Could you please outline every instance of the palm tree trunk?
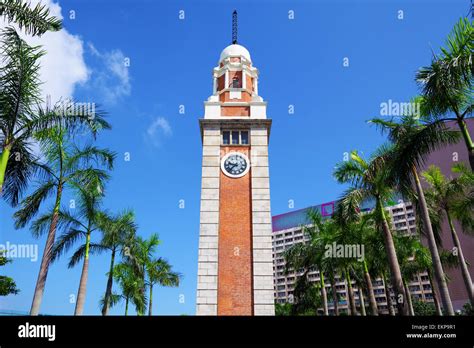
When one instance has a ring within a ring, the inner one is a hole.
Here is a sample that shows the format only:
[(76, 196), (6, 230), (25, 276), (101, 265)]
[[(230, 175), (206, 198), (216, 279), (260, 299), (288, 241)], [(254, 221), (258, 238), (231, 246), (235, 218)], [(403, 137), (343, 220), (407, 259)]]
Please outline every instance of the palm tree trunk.
[(332, 277), (331, 280), (332, 294), (334, 306), (334, 310), (335, 316), (337, 316), (339, 315), (338, 304), (338, 299), (337, 290), (334, 277)]
[(454, 246), (456, 247), (459, 261), (463, 278), (465, 285), (471, 304), (474, 305), (474, 289), (471, 277), (465, 260), (460, 242), (448, 209), (446, 209), (447, 218), (451, 231)]
[[(376, 203), (381, 215), (383, 235), (384, 239), (385, 249), (387, 253), (390, 270), (392, 287), (395, 293), (398, 311), (399, 315), (408, 315), (408, 307), (406, 303), (405, 298), (406, 298), (399, 264), (392, 236), (385, 214), (384, 208), (381, 201), (380, 197), (376, 197)], [(399, 302), (400, 295), (403, 300)]]
[(1, 196), (4, 181), (5, 179), (5, 175), (6, 169), (10, 155), (11, 147), (10, 145), (6, 145), (3, 150), (3, 151), (0, 156), (0, 194)]
[(115, 257), (116, 249), (115, 251), (115, 247), (112, 251), (111, 259), (107, 283), (105, 296), (104, 300), (104, 304), (102, 310), (102, 315), (104, 316), (108, 315), (108, 313), (110, 305), (110, 298), (112, 293), (113, 279), (113, 272)]
[(55, 240), (55, 236), (57, 224), (59, 217), (59, 212), (63, 185), (60, 179), (57, 189), (56, 199), (49, 230), (43, 254), (39, 272), (36, 284), (31, 308), (30, 315), (38, 315), (42, 300), (49, 267), (51, 260), (52, 249), (54, 245)]
[(154, 285), (150, 284), (149, 297), (149, 311), (148, 315), (151, 316), (152, 314), (152, 306), (153, 290), (153, 286)]
[(75, 315), (82, 315), (84, 307), (86, 293), (87, 281), (88, 277), (89, 261), (90, 235), (91, 233), (89, 229), (86, 238), (86, 245), (82, 271), (80, 281), (75, 309)]
[(384, 286), (386, 298), (387, 305), (390, 317), (391, 316), (395, 316), (395, 313), (392, 301), (391, 294), (388, 284), (387, 279), (385, 273), (383, 275)]
[(349, 273), (347, 269), (345, 269), (345, 273), (348, 286), (348, 292), (349, 302), (351, 310), (351, 314), (355, 316), (357, 315), (357, 311), (355, 301), (353, 289), (352, 284)]
[[(321, 290), (321, 294), (323, 301), (323, 306), (324, 316), (328, 316), (329, 315), (328, 306), (327, 294), (325, 285), (324, 276), (323, 272), (320, 272), (320, 278)], [(150, 298), (151, 300), (151, 295)]]
[(414, 316), (415, 315), (412, 301), (410, 292), (408, 287), (406, 281), (404, 281), (404, 286), (407, 297), (407, 300), (409, 308), (409, 312), (410, 316)]
[(347, 311), (347, 315), (352, 315), (351, 307), (350, 302), (349, 289), (348, 282), (344, 271), (344, 279), (345, 285), (346, 299)]
[(366, 261), (364, 259), (364, 273), (365, 281), (367, 286), (367, 290), (369, 298), (369, 305), (371, 310), (371, 314), (375, 316), (378, 316), (378, 309), (376, 300), (373, 289), (373, 285), (371, 279), (370, 273), (369, 273)]
[(361, 313), (362, 316), (366, 316), (365, 302), (364, 297), (363, 290), (361, 286), (359, 286), (358, 289), (359, 297), (359, 301), (360, 305)]
[(130, 297), (126, 297), (125, 308), (125, 316), (129, 315), (128, 314), (129, 298)]
[(429, 270), (427, 270), (427, 272), (430, 284), (432, 291), (433, 299), (436, 310), (437, 315), (439, 316), (443, 316), (443, 315), (439, 300), (437, 299), (439, 298), (438, 295), (437, 290), (433, 283), (431, 271)]
[(460, 118), (461, 117), (457, 116), (457, 122), (462, 134), (468, 151), (470, 166), (471, 166), (471, 170), (474, 170), (474, 144), (470, 136), (465, 120)]
[(428, 245), (431, 253), (434, 271), (444, 309), (448, 315), (455, 315), (450, 297), (444, 272), (442, 266), (434, 235), (423, 190), (416, 168), (413, 165), (412, 172), (415, 183), (416, 189), (418, 195), (423, 224), (425, 228), (428, 241)]

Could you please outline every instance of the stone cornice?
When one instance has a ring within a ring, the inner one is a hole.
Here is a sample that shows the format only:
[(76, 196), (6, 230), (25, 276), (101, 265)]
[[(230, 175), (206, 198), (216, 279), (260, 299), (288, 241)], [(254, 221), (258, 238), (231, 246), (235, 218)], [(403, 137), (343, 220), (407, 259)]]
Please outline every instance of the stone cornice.
[(203, 137), (203, 127), (216, 128), (228, 128), (232, 129), (233, 128), (237, 129), (244, 128), (263, 127), (268, 130), (268, 138), (270, 137), (270, 133), (272, 121), (271, 119), (252, 119), (248, 118), (242, 119), (234, 119), (229, 117), (229, 119), (199, 119), (200, 130), (201, 134), (201, 141)]

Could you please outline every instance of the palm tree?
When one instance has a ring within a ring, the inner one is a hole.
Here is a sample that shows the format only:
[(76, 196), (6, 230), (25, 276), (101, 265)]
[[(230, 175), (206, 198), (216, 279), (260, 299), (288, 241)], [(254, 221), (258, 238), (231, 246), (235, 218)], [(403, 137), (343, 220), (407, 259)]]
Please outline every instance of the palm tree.
[(455, 184), (460, 195), (454, 200), (452, 209), (454, 217), (457, 221), (459, 221), (464, 231), (470, 234), (474, 231), (474, 172), (466, 167), (462, 164), (453, 165), (452, 172), (460, 175), (455, 179)]
[[(344, 235), (344, 240), (340, 241), (341, 243), (365, 246), (362, 261), (352, 262), (351, 267), (356, 275), (356, 278), (359, 282), (359, 295), (362, 296), (362, 281), (356, 274), (361, 274), (367, 289), (369, 300), (369, 306), (371, 310), (371, 314), (377, 316), (378, 312), (377, 304), (373, 290), (372, 278), (370, 274), (368, 265), (370, 252), (371, 240), (377, 232), (375, 226), (375, 216), (373, 212), (366, 213), (362, 214), (357, 211), (351, 203), (346, 200), (339, 204), (333, 217), (336, 223)], [(360, 309), (365, 312), (365, 307)], [(361, 301), (364, 301), (363, 296)]]
[(386, 215), (384, 206), (384, 202), (390, 198), (392, 194), (392, 188), (395, 184), (390, 175), (389, 167), (387, 161), (392, 148), (385, 146), (381, 146), (375, 153), (370, 160), (366, 161), (355, 151), (351, 151), (351, 160), (342, 162), (337, 165), (334, 172), (334, 176), (338, 182), (351, 184), (351, 186), (346, 192), (342, 198), (342, 203), (351, 206), (355, 211), (363, 201), (371, 198), (375, 200), (375, 211), (376, 221), (382, 231), (392, 280), (392, 284), (397, 299), (401, 299), (397, 303), (399, 314), (404, 315), (408, 315), (408, 307), (405, 300), (405, 293), (399, 265), (391, 232)]
[[(130, 250), (130, 262), (134, 265), (135, 271), (142, 280), (143, 288), (140, 290), (144, 298), (146, 295), (146, 286), (148, 285), (147, 278), (156, 249), (161, 243), (157, 234), (152, 234), (148, 239), (144, 239), (138, 236), (135, 239)], [(145, 312), (146, 304), (145, 302), (145, 306), (139, 308), (137, 314), (142, 316)]]
[(364, 282), (363, 271), (360, 263), (354, 262), (353, 261), (351, 271), (352, 269), (353, 278), (354, 282), (355, 282), (357, 294), (359, 299), (359, 311), (361, 316), (366, 316), (367, 314), (366, 307), (365, 309)]
[(284, 302), (286, 303), (275, 303), (275, 316), (291, 316), (292, 314), (292, 304), (288, 302)]
[[(40, 50), (40, 47), (31, 47), (21, 40), (14, 28), (10, 27), (1, 31), (1, 43), (0, 55), (2, 59), (2, 68), (0, 72), (0, 144), (1, 148), (0, 161), (0, 191), (12, 205), (16, 205), (21, 194), (34, 170), (34, 157), (30, 148), (29, 138), (32, 132), (58, 121), (56, 117), (43, 112), (39, 106), (36, 114), (31, 107), (40, 102), (39, 93), (39, 67), (38, 60), (45, 52)], [(28, 34), (40, 36), (47, 31), (57, 31), (61, 29), (62, 23), (60, 19), (50, 15), (50, 10), (39, 2), (33, 9), (21, 0), (3, 0), (0, 4), (0, 16), (8, 22), (14, 22)], [(12, 153), (16, 161), (7, 165)], [(2, 192), (5, 185), (7, 192)]]
[(294, 294), (294, 302), (291, 306), (291, 315), (309, 315), (314, 316), (318, 315), (318, 308), (324, 307), (323, 302), (321, 287), (320, 283), (311, 283), (308, 277), (309, 270), (305, 270), (296, 280), (295, 282), (293, 294)]
[[(129, 315), (128, 314), (129, 302), (131, 302), (135, 305), (137, 313), (144, 313), (146, 306), (146, 297), (143, 291), (145, 286), (143, 278), (136, 271), (136, 266), (128, 260), (114, 266), (113, 271), (113, 277), (118, 283), (121, 289), (121, 295), (112, 294), (109, 301), (108, 306), (111, 307), (117, 303), (119, 297), (125, 301), (125, 316)], [(102, 300), (102, 309), (105, 304)]]
[(165, 260), (161, 258), (150, 260), (147, 270), (148, 276), (148, 280), (146, 284), (149, 286), (149, 303), (148, 307), (149, 311), (149, 316), (153, 315), (152, 314), (152, 310), (153, 288), (154, 285), (158, 285), (168, 287), (175, 287), (179, 286), (181, 274), (173, 271), (171, 265)]
[(43, 175), (36, 190), (22, 201), (20, 209), (14, 214), (16, 228), (23, 228), (38, 212), (41, 205), (50, 195), (55, 194), (54, 206), (52, 210), (40, 216), (32, 225), (32, 232), (35, 236), (39, 236), (48, 231), (47, 238), (36, 285), (30, 315), (38, 315), (48, 271), (51, 260), (56, 231), (60, 222), (60, 209), (63, 190), (72, 183), (85, 186), (93, 180), (105, 181), (108, 176), (105, 171), (95, 168), (90, 164), (93, 162), (110, 170), (113, 166), (114, 155), (107, 150), (100, 149), (90, 145), (81, 149), (71, 144), (66, 132), (61, 126), (36, 133), (35, 137), (39, 142), (46, 161), (42, 164)]
[[(433, 53), (431, 66), (420, 68), (416, 76), (417, 81), (422, 89), (423, 97), (422, 107), (430, 122), (442, 122), (454, 120), (460, 128), (468, 151), (471, 168), (474, 169), (474, 144), (469, 133), (465, 120), (473, 111), (472, 86), (474, 67), (473, 61), (474, 41), (474, 28), (471, 22), (466, 18), (461, 18), (448, 36), (446, 48), (441, 48), (441, 54), (438, 56)], [(451, 118), (446, 115), (454, 113), (455, 117)]]
[(425, 271), (432, 266), (430, 255), (428, 250), (422, 245), (417, 236), (411, 235), (398, 235), (395, 240), (396, 247), (400, 262), (404, 284), (407, 295), (407, 299), (410, 311), (410, 315), (414, 316), (413, 304), (409, 287), (407, 281), (411, 280), (421, 272)]
[(42, 36), (41, 35), (48, 31), (59, 31), (62, 26), (61, 20), (53, 16), (50, 16), (50, 10), (39, 2), (34, 8), (31, 8), (28, 3), (21, 0), (3, 0), (0, 3), (0, 16), (7, 20), (9, 22), (14, 22), (18, 25), (20, 29), (24, 29), (27, 34)]
[[(76, 113), (70, 105), (65, 108), (58, 104), (53, 109), (41, 107), (39, 72), (39, 60), (44, 53), (38, 46), (32, 47), (22, 40), (14, 29), (9, 27), (1, 31), (0, 56), (3, 57), (0, 75), (0, 193), (8, 203), (14, 206), (18, 204), (21, 194), (26, 188), (31, 177), (40, 169), (37, 164), (38, 160), (32, 150), (32, 139), (36, 132), (43, 132), (59, 126), (72, 132), (79, 127), (87, 127), (94, 135), (100, 129), (107, 129), (111, 126), (105, 121), (101, 112), (97, 112), (93, 115), (80, 112)], [(21, 15), (26, 27), (31, 19)], [(12, 2), (8, 1), (1, 4), (0, 9)], [(4, 14), (11, 13), (4, 8)]]
[[(302, 289), (307, 282), (308, 273), (313, 270), (319, 269), (319, 279), (320, 283), (318, 287), (323, 308), (323, 315), (329, 315), (328, 304), (324, 275), (330, 262), (324, 262), (325, 257), (324, 254), (326, 245), (330, 244), (328, 240), (331, 236), (335, 226), (331, 221), (323, 222), (321, 215), (313, 211), (309, 211), (308, 216), (311, 225), (303, 227), (303, 234), (309, 238), (307, 242), (295, 244), (285, 251), (284, 255), (285, 261), (285, 272), (292, 270), (296, 272), (304, 271), (299, 277), (299, 288)], [(308, 282), (308, 287), (313, 287)], [(301, 297), (305, 296), (302, 291)], [(317, 312), (317, 308), (314, 308), (315, 312)], [(298, 308), (301, 308), (301, 303)]]
[(332, 296), (332, 300), (334, 309), (334, 315), (337, 316), (339, 315), (339, 296), (337, 291), (336, 280), (337, 275), (336, 273), (337, 267), (334, 262), (332, 265), (328, 265), (328, 269), (327, 273), (329, 281), (331, 285), (330, 294)]
[[(462, 175), (458, 178), (449, 180), (444, 176), (439, 168), (432, 165), (422, 175), (429, 184), (430, 188), (426, 193), (426, 198), (428, 203), (438, 216), (446, 216), (449, 225), (453, 242), (455, 248), (465, 285), (471, 304), (474, 304), (474, 290), (472, 281), (459, 238), (454, 226), (454, 219), (459, 216), (463, 222), (464, 231), (472, 233), (472, 229), (473, 213), (472, 209), (466, 210), (465, 200), (472, 200), (472, 192), (474, 185), (474, 177), (471, 171), (470, 171), (462, 165), (455, 165), (452, 170)], [(468, 192), (471, 192), (470, 198)]]
[(369, 273), (374, 277), (382, 280), (383, 282), (387, 305), (387, 309), (390, 315), (394, 317), (395, 312), (391, 295), (390, 286), (387, 277), (389, 270), (387, 255), (385, 251), (385, 245), (383, 235), (382, 228), (376, 224), (376, 233), (368, 234), (365, 240), (365, 245), (370, 247), (365, 250), (365, 259), (367, 262), (367, 266)]
[(418, 207), (420, 217), (423, 222), (423, 230), (426, 235), (433, 260), (434, 271), (438, 286), (440, 290), (444, 308), (449, 315), (454, 315), (452, 304), (437, 247), (429, 212), (424, 193), (418, 173), (418, 169), (424, 164), (425, 159), (432, 151), (448, 144), (456, 143), (459, 138), (459, 132), (448, 130), (443, 123), (436, 123), (426, 124), (419, 120), (417, 115), (404, 115), (398, 123), (391, 120), (374, 119), (370, 121), (378, 126), (383, 132), (387, 132), (389, 140), (395, 143), (390, 155), (390, 176), (405, 197), (411, 197)]
[(59, 220), (64, 220), (64, 224), (68, 229), (59, 237), (53, 248), (51, 258), (51, 262), (56, 261), (62, 254), (66, 252), (76, 243), (81, 239), (84, 239), (84, 243), (76, 250), (70, 260), (68, 267), (72, 268), (83, 258), (83, 266), (81, 274), (74, 315), (82, 315), (85, 301), (87, 283), (89, 267), (89, 257), (91, 252), (101, 252), (101, 246), (95, 243), (91, 243), (91, 234), (98, 229), (97, 223), (101, 201), (103, 194), (103, 183), (93, 179), (90, 183), (85, 186), (80, 186), (76, 184), (72, 184), (79, 197), (79, 212), (76, 216), (67, 212), (62, 211), (59, 215)]
[(345, 281), (347, 291), (348, 301), (348, 313), (349, 313), (354, 316), (358, 315), (355, 301), (355, 297), (353, 285), (353, 281), (351, 275), (352, 269), (346, 264), (342, 269)]
[(111, 215), (105, 212), (99, 213), (98, 221), (98, 225), (103, 234), (100, 244), (103, 250), (107, 250), (111, 252), (111, 257), (106, 288), (102, 309), (101, 308), (102, 315), (107, 315), (111, 305), (110, 301), (111, 301), (113, 282), (113, 271), (116, 259), (118, 253), (126, 257), (130, 256), (130, 250), (134, 241), (137, 228), (137, 226), (134, 220), (134, 212), (131, 210), (126, 210), (115, 215)]
[[(332, 221), (328, 226), (333, 228), (326, 229), (325, 237), (323, 240), (326, 246), (330, 245), (343, 246), (348, 244), (352, 244), (352, 240), (353, 236), (351, 228), (348, 227), (349, 217), (343, 217), (341, 213), (340, 215), (342, 202), (338, 207)], [(353, 286), (353, 281), (351, 276), (354, 272), (354, 261), (355, 259), (347, 257), (334, 257), (329, 254), (324, 256), (324, 261), (331, 260), (337, 260), (330, 263), (334, 264), (335, 263), (340, 271), (345, 281), (348, 304), (348, 314), (357, 315), (357, 311)]]

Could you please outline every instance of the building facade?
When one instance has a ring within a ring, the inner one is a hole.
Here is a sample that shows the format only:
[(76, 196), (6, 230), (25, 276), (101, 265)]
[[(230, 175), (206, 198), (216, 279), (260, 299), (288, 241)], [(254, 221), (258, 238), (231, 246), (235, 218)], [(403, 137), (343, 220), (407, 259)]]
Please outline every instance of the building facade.
[[(451, 170), (452, 166), (457, 163), (463, 163), (469, 168), (470, 166), (467, 148), (463, 138), (458, 143), (445, 146), (432, 152), (427, 159), (425, 169), (430, 165), (435, 165), (439, 167), (444, 175), (448, 178), (455, 176)], [(456, 267), (444, 269), (448, 277), (448, 287), (454, 310), (458, 311), (462, 309), (465, 303), (469, 302), (469, 298), (466, 287), (460, 268)], [(463, 230), (462, 226), (457, 221), (453, 221), (456, 230), (466, 262), (472, 266), (468, 267), (471, 279), (474, 279), (474, 239), (471, 232)], [(453, 250), (454, 246), (450, 229), (447, 219), (443, 216), (441, 228), (441, 237), (443, 249), (448, 250)], [(474, 118), (468, 118), (465, 121), (472, 138), (474, 134)], [(446, 126), (459, 131), (459, 128), (455, 121), (449, 121)], [(422, 179), (422, 186), (427, 187), (426, 182)]]
[(259, 95), (258, 70), (253, 66), (249, 51), (241, 45), (233, 44), (222, 50), (217, 66), (213, 70), (213, 93), (204, 104), (205, 110), (204, 118), (199, 120), (203, 147), (198, 270), (197, 301), (196, 315), (274, 315), (272, 241), (268, 155), (268, 145), (271, 123), (266, 114), (266, 103)]
[[(330, 217), (334, 211), (336, 202), (327, 203), (288, 213), (279, 215), (273, 217), (273, 244), (275, 301), (279, 303), (292, 302), (294, 286), (296, 279), (301, 273), (284, 273), (285, 263), (283, 252), (294, 244), (307, 242), (308, 238), (302, 231), (302, 226), (308, 224), (307, 213), (310, 209), (317, 211), (324, 217)], [(408, 202), (399, 201), (397, 204), (385, 208), (389, 214), (393, 229), (404, 234), (412, 234), (416, 232), (414, 207)], [(429, 276), (425, 273), (420, 273), (414, 279), (410, 280), (408, 285), (412, 298), (427, 302), (433, 302), (433, 294)], [(379, 313), (388, 314), (388, 306), (386, 288), (383, 279), (373, 279), (373, 287)], [(338, 308), (340, 312), (348, 312), (348, 290), (344, 278), (336, 277), (336, 289), (339, 299)], [(310, 282), (319, 283), (319, 270), (312, 270), (308, 275)], [(355, 301), (358, 307), (360, 304), (360, 293), (357, 285), (353, 283)], [(334, 314), (334, 304), (330, 295), (328, 299), (329, 314)], [(395, 300), (393, 292), (389, 286), (390, 295), (394, 304)], [(331, 284), (326, 280), (327, 292), (331, 291)], [(364, 294), (365, 306), (368, 306), (368, 299)], [(365, 206), (362, 210), (367, 210), (371, 207)]]

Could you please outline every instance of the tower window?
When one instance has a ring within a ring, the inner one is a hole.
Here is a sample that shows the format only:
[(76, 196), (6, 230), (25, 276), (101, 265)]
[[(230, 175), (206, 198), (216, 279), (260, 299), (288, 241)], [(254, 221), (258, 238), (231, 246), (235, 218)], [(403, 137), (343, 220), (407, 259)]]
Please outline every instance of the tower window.
[(241, 144), (249, 144), (248, 139), (249, 141), (248, 136), (248, 131), (242, 131), (240, 132), (241, 138)]
[(239, 77), (235, 76), (234, 75), (232, 82), (232, 88), (240, 88), (241, 86)]
[(236, 145), (239, 144), (239, 132), (237, 131), (232, 131), (232, 144)]
[(230, 131), (222, 131), (222, 145), (248, 145), (249, 143), (249, 134), (248, 130), (232, 130)]
[(223, 134), (223, 144), (228, 145), (226, 144), (230, 144), (230, 131), (224, 131)]

